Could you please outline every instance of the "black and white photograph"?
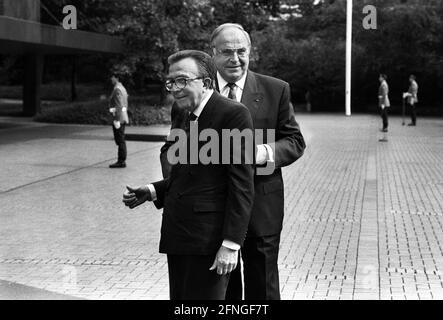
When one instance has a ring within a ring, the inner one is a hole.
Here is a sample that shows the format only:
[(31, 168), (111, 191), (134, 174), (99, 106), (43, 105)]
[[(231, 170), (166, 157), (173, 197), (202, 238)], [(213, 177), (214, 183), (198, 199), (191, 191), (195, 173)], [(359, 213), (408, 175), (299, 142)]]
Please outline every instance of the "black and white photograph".
[(172, 319), (240, 316), (275, 318), (281, 302), (329, 300), (443, 300), (443, 0), (0, 0), (0, 300), (168, 301), (158, 318)]

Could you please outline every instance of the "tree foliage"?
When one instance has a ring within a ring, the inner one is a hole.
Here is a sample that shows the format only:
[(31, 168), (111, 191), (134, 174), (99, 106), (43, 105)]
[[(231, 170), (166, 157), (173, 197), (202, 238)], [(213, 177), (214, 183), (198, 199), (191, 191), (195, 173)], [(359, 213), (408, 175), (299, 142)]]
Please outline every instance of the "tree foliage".
[[(412, 0), (388, 0), (367, 1), (354, 1), (353, 24), (353, 50), (352, 99), (355, 109), (366, 110), (366, 105), (377, 105), (378, 73), (387, 73), (394, 105), (401, 106), (401, 93), (407, 90), (409, 73), (417, 75), (420, 88), (420, 97), (423, 104), (437, 104), (442, 102), (438, 94), (443, 88), (442, 76), (443, 58), (443, 1), (430, 1), (424, 6), (422, 1)], [(297, 101), (303, 101), (306, 91), (310, 92), (314, 109), (332, 110), (344, 107), (345, 78), (346, 0), (337, 0), (332, 2), (324, 1), (310, 8), (309, 14), (273, 24), (266, 29), (253, 34), (260, 57), (256, 62), (258, 70), (283, 78), (291, 83), (294, 97)], [(377, 30), (365, 30), (362, 25), (363, 14), (362, 9), (367, 4), (373, 4), (377, 9)]]
[[(208, 0), (42, 0), (43, 4), (55, 15), (55, 19), (42, 11), (43, 22), (48, 23), (63, 19), (62, 6), (69, 4), (77, 6), (79, 29), (111, 34), (122, 37), (126, 44), (124, 53), (119, 56), (89, 56), (80, 58), (79, 69), (81, 80), (97, 79), (103, 81), (112, 66), (126, 76), (133, 90), (144, 90), (154, 83), (160, 83), (165, 77), (168, 56), (178, 50), (190, 48), (209, 51), (209, 37), (213, 29), (221, 23), (234, 22), (242, 24), (251, 35), (253, 43), (251, 69), (286, 80), (290, 83), (295, 102), (303, 102), (309, 90), (313, 109), (333, 110), (335, 106), (340, 109), (344, 106), (346, 11), (346, 0), (232, 0), (228, 1)], [(354, 0), (353, 41), (353, 72), (352, 93), (353, 105), (362, 109), (369, 104), (375, 105), (378, 85), (378, 73), (388, 73), (393, 103), (400, 104), (401, 92), (407, 89), (407, 80), (410, 73), (416, 73), (420, 87), (420, 100), (425, 103), (436, 104), (442, 102), (439, 94), (443, 88), (443, 0)], [(362, 27), (363, 7), (370, 4), (377, 8), (377, 30), (367, 30)], [(47, 70), (54, 78), (69, 74), (63, 57), (48, 60)], [(3, 74), (11, 74), (10, 79), (17, 79), (13, 59), (3, 59)]]

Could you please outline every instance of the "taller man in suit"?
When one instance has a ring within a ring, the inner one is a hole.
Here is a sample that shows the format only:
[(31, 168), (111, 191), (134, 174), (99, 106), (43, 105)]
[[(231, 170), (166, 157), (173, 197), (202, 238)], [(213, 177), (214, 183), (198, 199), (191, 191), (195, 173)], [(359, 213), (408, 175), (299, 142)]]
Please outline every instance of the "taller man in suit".
[(113, 119), (113, 125), (112, 123), (113, 130), (114, 140), (118, 148), (118, 158), (117, 162), (108, 166), (111, 168), (122, 168), (126, 167), (127, 150), (126, 146), (125, 137), (125, 127), (129, 122), (127, 111), (128, 105), (128, 96), (127, 92), (125, 88), (120, 81), (117, 74), (113, 74), (111, 77), (111, 81), (113, 85), (113, 89), (112, 93), (110, 97), (109, 106), (109, 111), (111, 112)]
[[(223, 129), (249, 131), (251, 135), (253, 129), (251, 115), (245, 106), (222, 96), (212, 88), (215, 77), (215, 69), (211, 57), (203, 51), (185, 50), (168, 57), (169, 69), (165, 88), (171, 92), (175, 100), (173, 116), (176, 129), (175, 133), (184, 133), (187, 149), (184, 160), (172, 165), (169, 177), (155, 183), (135, 188), (127, 187), (128, 191), (123, 195), (123, 201), (128, 207), (133, 208), (146, 201), (154, 201), (155, 207), (164, 209), (161, 229), (160, 252), (167, 254), (171, 299), (224, 299), (231, 271), (237, 266), (239, 250), (245, 239), (253, 200), (254, 179), (252, 148), (249, 152), (243, 139), (232, 148), (239, 150), (242, 160), (226, 149), (224, 144), (218, 143), (210, 152), (213, 157), (210, 163), (204, 163), (200, 158), (194, 163), (189, 159), (201, 153), (204, 142), (198, 139), (203, 130), (210, 131), (221, 137)], [(171, 147), (167, 158), (174, 159), (177, 150), (173, 152)], [(228, 152), (230, 161), (220, 161), (227, 156), (223, 152)], [(193, 150), (192, 144), (197, 145), (199, 150)], [(198, 131), (198, 136), (192, 134)]]
[[(276, 300), (280, 299), (278, 267), (278, 258), (280, 239), (284, 213), (284, 194), (281, 168), (291, 164), (303, 155), (305, 147), (304, 140), (294, 116), (294, 112), (290, 105), (290, 91), (289, 84), (281, 80), (253, 72), (248, 69), (251, 46), (250, 37), (241, 25), (228, 23), (221, 25), (214, 30), (211, 36), (211, 45), (213, 52), (213, 58), (217, 69), (216, 88), (222, 95), (245, 105), (251, 113), (255, 129), (275, 130), (275, 141), (268, 141), (265, 133), (263, 144), (256, 145), (256, 174), (254, 178), (255, 196), (247, 236), (241, 251), (244, 269), (244, 291), (245, 299)], [(242, 300), (242, 281), (239, 267), (232, 272), (227, 294), (227, 299)], [(161, 151), (162, 169), (166, 176), (168, 171), (168, 165), (165, 159), (165, 154), (170, 145), (166, 142)], [(260, 166), (274, 166), (275, 170), (269, 175), (257, 175)]]

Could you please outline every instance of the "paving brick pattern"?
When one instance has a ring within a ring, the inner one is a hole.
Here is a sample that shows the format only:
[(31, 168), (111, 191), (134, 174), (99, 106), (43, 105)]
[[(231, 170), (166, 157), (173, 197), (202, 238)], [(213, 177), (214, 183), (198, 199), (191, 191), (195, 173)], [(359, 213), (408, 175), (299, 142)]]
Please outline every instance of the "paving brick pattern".
[[(284, 169), (286, 212), (279, 261), (282, 299), (443, 299), (443, 119), (420, 119), (418, 127), (402, 127), (400, 119), (391, 116), (388, 142), (379, 142), (381, 120), (375, 116), (355, 115), (348, 117), (337, 115), (299, 115), (298, 119), (308, 144), (305, 154), (298, 162)], [(169, 299), (166, 257), (158, 253), (158, 245), (161, 214), (152, 204), (132, 210), (126, 209), (120, 201), (125, 184), (137, 185), (161, 178), (158, 153), (161, 143), (128, 142), (128, 168), (121, 170), (111, 170), (106, 167), (115, 160), (116, 148), (112, 141), (110, 128), (86, 126), (2, 126), (0, 138), (0, 280), (85, 299)], [(0, 298), (8, 297), (0, 285)], [(166, 128), (155, 128), (157, 134)]]
[(443, 152), (443, 132), (442, 121), (423, 121), (420, 127), (414, 127), (397, 132), (393, 132), (389, 144), (381, 145), (377, 157), (378, 166), (377, 179), (379, 187), (378, 198), (379, 227), (380, 269), (381, 299), (443, 299)]
[(387, 134), (388, 142), (378, 142), (384, 136), (378, 132), (380, 121), (377, 117), (354, 116), (350, 118), (328, 117), (301, 117), (299, 122), (307, 128), (308, 147), (305, 156), (294, 165), (285, 169), (286, 195), (286, 213), (280, 260), (282, 299), (442, 299), (443, 239), (443, 120), (424, 119), (418, 127), (402, 127), (396, 117), (391, 120), (391, 132)]

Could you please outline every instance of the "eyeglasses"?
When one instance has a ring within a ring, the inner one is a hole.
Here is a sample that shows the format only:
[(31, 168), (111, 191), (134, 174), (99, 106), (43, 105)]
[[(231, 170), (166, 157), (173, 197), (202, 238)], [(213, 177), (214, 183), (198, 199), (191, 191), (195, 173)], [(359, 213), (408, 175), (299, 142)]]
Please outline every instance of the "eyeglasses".
[(174, 86), (175, 86), (175, 88), (179, 90), (184, 89), (187, 85), (189, 81), (195, 81), (193, 80), (203, 79), (203, 77), (192, 78), (178, 77), (178, 78), (166, 80), (165, 85), (166, 90), (168, 91), (172, 91)]
[(219, 55), (220, 54), (225, 57), (230, 57), (234, 56), (234, 53), (237, 53), (237, 56), (241, 58), (247, 57), (249, 54), (249, 50), (246, 48), (241, 48), (237, 49), (216, 49), (216, 51)]

